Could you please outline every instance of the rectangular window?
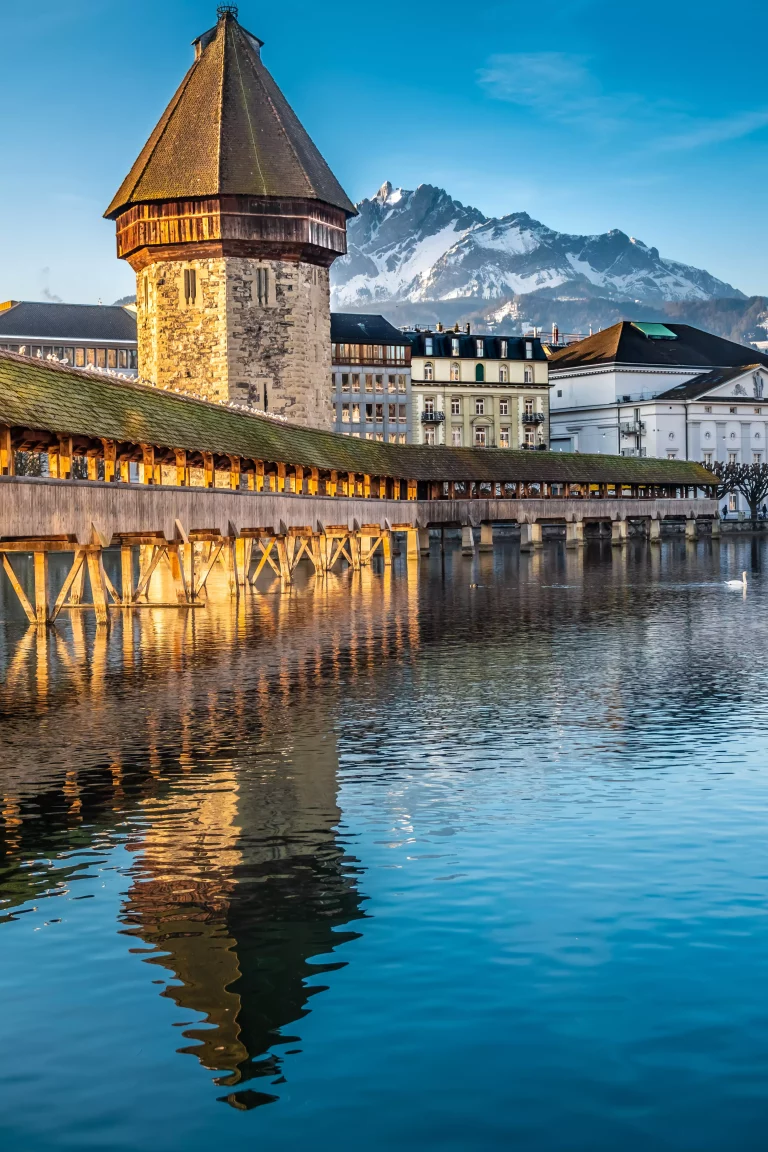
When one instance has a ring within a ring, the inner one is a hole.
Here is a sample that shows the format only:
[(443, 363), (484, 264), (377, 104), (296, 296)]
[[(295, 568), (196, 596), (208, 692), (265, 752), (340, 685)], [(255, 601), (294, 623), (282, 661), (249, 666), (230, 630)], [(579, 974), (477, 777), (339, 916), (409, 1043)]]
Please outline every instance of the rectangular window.
[(351, 414), (352, 422), (359, 423), (360, 419), (360, 404), (353, 404), (351, 407)]
[(500, 427), (499, 447), (504, 448), (509, 448), (510, 444), (510, 431), (509, 427)]
[(475, 427), (474, 441), (476, 446), (486, 446), (487, 440), (487, 429), (484, 427)]
[(458, 357), (460, 354), (460, 342), (458, 337), (453, 337), (451, 341), (452, 353), (451, 353), (453, 357)]
[(556, 393), (557, 397), (560, 398), (562, 397), (563, 393), (562, 389), (558, 389)]
[(506, 339), (502, 339), (500, 343), (501, 353), (500, 351), (501, 358), (507, 359), (508, 355), (508, 342)]
[(189, 268), (184, 270), (184, 287), (185, 303), (188, 305), (195, 305), (197, 292), (196, 285), (196, 269)]
[(453, 397), (451, 400), (451, 415), (461, 415), (461, 398), (457, 397)]
[(527, 364), (524, 368), (524, 383), (529, 384), (533, 384), (533, 367)]
[(406, 376), (403, 374), (399, 374), (397, 380), (398, 378), (398, 391), (405, 393), (407, 389), (406, 380)]
[(712, 406), (705, 406), (704, 410), (706, 414), (707, 413), (712, 413)]
[(434, 414), (434, 398), (425, 398), (424, 403), (424, 413), (430, 416)]
[(384, 384), (384, 379), (383, 374), (375, 374), (375, 391), (382, 391)]
[(484, 398), (475, 398), (474, 406), (475, 408), (475, 415), (485, 415), (485, 402)]
[(407, 422), (407, 406), (404, 404), (399, 404), (398, 407), (398, 418), (400, 422)]
[(533, 345), (531, 341), (525, 341), (525, 359), (533, 359)]
[(397, 434), (393, 433), (390, 433), (388, 439), (390, 444), (391, 443), (396, 443), (397, 441)]
[(384, 407), (383, 403), (377, 403), (375, 406), (375, 418), (377, 422), (383, 422), (384, 416)]
[(476, 339), (476, 356), (480, 358), (484, 357), (484, 343), (483, 339)]
[(390, 422), (395, 421), (397, 413), (397, 405), (391, 402), (388, 406), (388, 418)]
[(365, 392), (373, 392), (373, 375), (368, 372), (365, 376)]
[(509, 400), (505, 398), (500, 398), (499, 403), (499, 415), (505, 416), (509, 415)]
[(360, 390), (360, 373), (352, 373), (351, 376), (351, 390), (357, 394)]
[(430, 337), (425, 337), (425, 356), (433, 356), (433, 339)]
[(399, 435), (398, 433), (398, 438), (397, 442), (401, 444), (406, 444), (407, 440), (406, 434), (402, 433), (400, 433)]
[(350, 374), (346, 373), (341, 373), (341, 391), (347, 394), (350, 390)]
[(397, 388), (397, 377), (393, 374), (389, 374), (387, 379), (388, 381), (388, 392), (392, 393), (396, 392)]
[(425, 444), (431, 445), (435, 445), (435, 431), (434, 427), (426, 427), (424, 430), (424, 440)]
[(85, 367), (85, 348), (75, 348), (75, 367)]
[(735, 464), (737, 461), (737, 452), (728, 452), (728, 463)]
[(127, 368), (128, 364), (128, 351), (125, 349), (118, 349), (118, 364), (119, 368)]
[(92, 366), (96, 366), (96, 350), (92, 348), (86, 349), (86, 357), (87, 365)]
[(365, 405), (365, 417), (366, 421), (373, 421), (373, 404), (369, 403)]
[(341, 405), (342, 414), (341, 418), (343, 422), (350, 422), (350, 405), (347, 403)]
[(256, 275), (255, 284), (257, 301), (260, 306), (267, 306), (269, 302), (269, 269), (265, 267), (260, 267), (256, 269)]
[(114, 349), (107, 349), (107, 366), (111, 369), (117, 369), (117, 351)]
[(707, 466), (711, 466), (713, 461), (713, 452), (704, 452), (704, 464)]
[(138, 365), (138, 354), (137, 350), (129, 350), (129, 368), (136, 370)]
[(533, 414), (534, 410), (534, 401), (531, 399), (525, 399), (524, 403), (525, 409), (525, 415), (529, 416)]
[(730, 407), (729, 410), (730, 414), (737, 414), (737, 407), (733, 406), (735, 407)]
[(452, 445), (458, 447), (462, 446), (462, 429), (459, 427), (454, 427), (451, 434), (452, 436)]
[(753, 463), (758, 464), (761, 462), (761, 452), (753, 452)]
[(760, 407), (756, 407), (754, 410), (755, 414), (761, 414), (762, 411)]
[(100, 348), (96, 350), (97, 356), (97, 366), (100, 368), (106, 368), (106, 349)]
[(534, 446), (534, 433), (531, 431), (526, 431), (524, 434), (524, 441), (525, 445), (530, 447)]

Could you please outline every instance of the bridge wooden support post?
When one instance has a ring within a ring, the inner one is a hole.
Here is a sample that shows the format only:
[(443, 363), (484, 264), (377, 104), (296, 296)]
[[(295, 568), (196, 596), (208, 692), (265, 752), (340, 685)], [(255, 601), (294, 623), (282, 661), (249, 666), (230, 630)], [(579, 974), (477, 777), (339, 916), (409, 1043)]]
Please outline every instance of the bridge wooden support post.
[(34, 580), (35, 614), (37, 627), (45, 627), (48, 623), (48, 554), (44, 551), (35, 551), (34, 556)]
[(628, 538), (628, 521), (625, 519), (616, 519), (611, 522), (611, 542), (613, 546), (623, 546), (627, 544)]
[(698, 539), (698, 524), (695, 517), (691, 517), (685, 520), (685, 537), (686, 541), (694, 541)]
[(475, 544), (473, 528), (471, 524), (466, 524), (461, 526), (461, 547), (462, 555), (474, 557), (475, 553)]
[(97, 625), (108, 625), (109, 621), (107, 602), (107, 592), (103, 561), (103, 554), (101, 548), (90, 548), (87, 553), (87, 561)]
[(428, 528), (419, 527), (417, 530), (418, 536), (419, 551), (420, 555), (429, 555), (430, 549), (430, 534)]
[(130, 606), (133, 600), (133, 592), (134, 588), (133, 579), (133, 550), (130, 544), (123, 542), (121, 545), (121, 582), (122, 604), (126, 606)]
[[(141, 544), (139, 547), (139, 587), (143, 584), (146, 573), (154, 566), (155, 545), (151, 544)], [(149, 585), (151, 581), (151, 575), (150, 578), (137, 598), (146, 602), (149, 597)]]
[(178, 604), (187, 604), (191, 602), (181, 552), (181, 545), (173, 543), (167, 546), (167, 554), (177, 600)]
[(566, 548), (578, 548), (584, 545), (584, 525), (583, 521), (568, 521), (566, 524)]
[(373, 546), (373, 537), (366, 532), (362, 532), (356, 533), (358, 545), (359, 567), (365, 566), (370, 563), (371, 555), (371, 550)]
[(287, 540), (285, 536), (281, 535), (276, 538), (276, 546), (280, 571), (281, 582), (287, 586), (293, 582)]
[(392, 540), (392, 533), (389, 528), (385, 528), (382, 533), (382, 552), (385, 567), (390, 567), (394, 564), (394, 560)]
[(711, 535), (713, 539), (721, 539), (721, 522), (719, 516), (717, 515), (711, 520)]
[(418, 531), (416, 527), (405, 527), (407, 541), (406, 544), (406, 558), (407, 562), (412, 562), (419, 559), (420, 552), (419, 548)]
[(493, 526), (491, 522), (481, 522), (480, 532), (479, 552), (493, 552)]
[(648, 523), (648, 538), (651, 544), (661, 545), (661, 520), (656, 518), (651, 518)]
[(520, 524), (520, 548), (522, 552), (530, 552), (543, 547), (542, 534), (542, 525), (537, 522), (524, 522)]

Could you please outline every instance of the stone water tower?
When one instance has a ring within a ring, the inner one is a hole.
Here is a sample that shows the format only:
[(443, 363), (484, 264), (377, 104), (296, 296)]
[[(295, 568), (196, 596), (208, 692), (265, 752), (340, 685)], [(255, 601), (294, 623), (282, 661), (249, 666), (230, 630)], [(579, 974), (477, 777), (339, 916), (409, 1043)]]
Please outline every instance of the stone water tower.
[(104, 216), (116, 221), (118, 255), (136, 271), (139, 375), (159, 387), (182, 389), (216, 402), (239, 401), (306, 425), (332, 428), (329, 268), (346, 250), (346, 221), (356, 211), (260, 59), (262, 42), (239, 25), (236, 7), (222, 5), (216, 26), (194, 41), (195, 60)]

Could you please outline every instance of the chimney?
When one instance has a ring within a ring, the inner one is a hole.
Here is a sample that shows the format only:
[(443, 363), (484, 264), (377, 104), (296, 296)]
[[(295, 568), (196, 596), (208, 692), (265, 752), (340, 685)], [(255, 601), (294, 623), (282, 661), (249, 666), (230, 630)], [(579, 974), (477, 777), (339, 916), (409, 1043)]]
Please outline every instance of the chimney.
[(466, 323), (465, 326), (465, 333), (468, 335), (472, 334), (471, 333), (471, 327), (470, 323)]
[(438, 333), (443, 332), (443, 324), (439, 321), (437, 321), (436, 326), (436, 330)]
[(460, 331), (460, 327), (458, 321), (457, 321), (454, 326), (453, 331), (457, 333)]

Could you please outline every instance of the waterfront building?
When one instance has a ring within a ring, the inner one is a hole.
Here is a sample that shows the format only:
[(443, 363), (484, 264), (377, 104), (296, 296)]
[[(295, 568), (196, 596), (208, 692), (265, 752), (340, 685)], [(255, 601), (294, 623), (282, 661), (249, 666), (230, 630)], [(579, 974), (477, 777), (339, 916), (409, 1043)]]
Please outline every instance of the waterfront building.
[(116, 222), (118, 254), (136, 271), (139, 368), (141, 377), (163, 388), (178, 388), (218, 402), (235, 401), (301, 423), (332, 429), (329, 268), (346, 250), (346, 222), (356, 211), (261, 60), (262, 41), (240, 26), (234, 6), (221, 5), (217, 25), (195, 40), (195, 61), (104, 215)]
[(331, 379), (336, 431), (356, 437), (383, 442), (404, 444), (411, 442), (411, 355), (410, 340), (380, 315), (331, 313), (332, 371)]
[(457, 326), (445, 332), (439, 324), (435, 330), (417, 330), (410, 333), (412, 358), (411, 373), (413, 438), (416, 443), (453, 446), (540, 449), (547, 449), (549, 430), (549, 399), (548, 362), (539, 338), (472, 333), (468, 324), (462, 332)]
[[(551, 397), (551, 447), (556, 451), (616, 454), (714, 462), (759, 463), (768, 460), (766, 440), (768, 433), (768, 355), (687, 325), (624, 321), (553, 354), (550, 361)], [(735, 493), (728, 502), (735, 513), (746, 507)]]
[(137, 375), (137, 345), (135, 311), (129, 307), (38, 302), (9, 300), (0, 304), (0, 348), (44, 360), (53, 357), (72, 366), (110, 369), (133, 376)]

